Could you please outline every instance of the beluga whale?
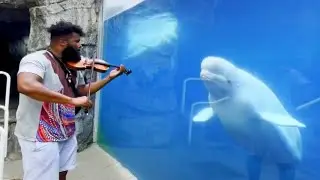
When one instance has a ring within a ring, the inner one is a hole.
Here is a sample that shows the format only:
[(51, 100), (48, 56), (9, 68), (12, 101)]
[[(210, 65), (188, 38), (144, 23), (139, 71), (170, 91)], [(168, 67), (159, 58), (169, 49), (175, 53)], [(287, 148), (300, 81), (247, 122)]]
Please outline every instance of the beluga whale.
[(296, 165), (302, 160), (302, 146), (300, 128), (305, 128), (306, 125), (294, 118), (285, 108), (273, 91), (261, 80), (249, 72), (237, 66), (231, 62), (221, 57), (213, 56), (208, 56), (203, 59), (201, 63), (201, 68), (200, 77), (204, 84), (208, 92), (208, 100), (210, 105), (197, 113), (194, 117), (194, 121), (202, 121), (201, 117), (210, 118), (214, 116), (218, 117), (224, 129), (233, 139), (235, 143), (247, 150), (248, 156), (246, 165), (248, 178), (250, 180), (259, 180), (262, 169), (262, 162), (267, 159), (277, 167), (279, 174), (279, 180), (295, 180)]

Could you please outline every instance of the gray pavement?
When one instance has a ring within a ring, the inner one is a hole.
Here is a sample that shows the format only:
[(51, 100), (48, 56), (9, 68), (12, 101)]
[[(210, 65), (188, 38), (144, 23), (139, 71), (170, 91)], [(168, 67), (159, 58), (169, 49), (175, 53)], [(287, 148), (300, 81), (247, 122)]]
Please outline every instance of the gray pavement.
[[(78, 153), (78, 167), (74, 170), (69, 173), (67, 179), (70, 180), (137, 180), (137, 178), (135, 177), (115, 159), (109, 155), (104, 151), (97, 145), (93, 144), (92, 146), (82, 152)], [(11, 161), (5, 163), (4, 174), (5, 180), (22, 180), (22, 164), (21, 159), (17, 161)]]

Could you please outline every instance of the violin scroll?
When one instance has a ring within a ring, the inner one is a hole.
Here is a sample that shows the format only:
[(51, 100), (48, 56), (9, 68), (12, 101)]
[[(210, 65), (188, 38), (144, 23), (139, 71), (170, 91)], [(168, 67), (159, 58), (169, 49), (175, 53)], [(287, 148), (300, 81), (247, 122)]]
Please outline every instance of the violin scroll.
[[(130, 69), (125, 68), (125, 70), (123, 72), (124, 74), (128, 76), (128, 75), (132, 73), (132, 70)], [(112, 65), (109, 67), (116, 67), (118, 70), (120, 67), (121, 66)]]
[(130, 69), (125, 69), (127, 70), (123, 73), (127, 75), (128, 75), (132, 73), (132, 70)]

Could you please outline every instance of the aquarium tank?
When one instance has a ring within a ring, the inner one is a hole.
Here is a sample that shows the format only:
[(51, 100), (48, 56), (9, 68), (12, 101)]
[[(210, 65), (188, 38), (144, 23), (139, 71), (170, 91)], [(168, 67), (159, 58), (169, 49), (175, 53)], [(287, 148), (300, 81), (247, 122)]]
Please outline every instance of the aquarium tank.
[[(102, 58), (114, 64), (122, 64), (131, 69), (133, 73), (117, 78), (101, 90), (99, 97), (98, 143), (105, 151), (113, 156), (139, 180), (319, 180), (320, 150), (319, 138), (320, 130), (319, 112), (320, 108), (319, 62), (320, 54), (320, 1), (310, 0), (241, 0), (154, 0), (142, 1), (120, 13), (108, 18), (104, 17), (103, 28)], [(102, 73), (100, 77), (105, 77), (108, 73)]]

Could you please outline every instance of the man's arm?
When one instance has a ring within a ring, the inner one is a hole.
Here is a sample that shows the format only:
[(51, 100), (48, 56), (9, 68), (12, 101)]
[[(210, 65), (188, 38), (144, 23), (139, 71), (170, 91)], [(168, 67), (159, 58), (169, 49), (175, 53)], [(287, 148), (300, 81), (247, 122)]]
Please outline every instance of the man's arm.
[[(115, 78), (110, 78), (112, 77), (108, 76), (103, 79), (95, 82), (91, 82), (90, 89), (90, 94), (94, 94), (95, 93), (105, 86), (107, 84), (113, 80)], [(86, 96), (89, 90), (89, 85), (84, 84), (80, 84), (77, 88), (80, 94), (81, 95)]]
[(72, 98), (59, 93), (54, 91), (52, 91), (45, 87), (42, 83), (42, 78), (39, 76), (35, 74), (28, 72), (22, 72), (17, 75), (18, 92), (19, 92), (23, 94), (39, 101), (49, 102), (65, 104), (70, 103), (72, 102)]
[[(125, 72), (126, 68), (122, 65), (120, 65), (119, 68), (114, 69), (111, 71), (110, 72), (108, 76), (101, 80), (94, 82), (91, 83), (90, 88), (90, 94), (94, 94), (95, 93), (105, 86), (105, 85), (109, 83), (114, 79), (118, 77)], [(78, 75), (78, 84), (77, 88), (80, 95), (86, 96), (89, 90), (89, 85), (86, 85), (84, 81), (84, 78), (81, 72), (79, 72)]]
[(62, 103), (63, 104), (67, 103), (71, 103), (72, 99), (72, 98), (51, 90), (47, 88), (43, 85), (43, 78), (46, 70), (46, 66), (45, 61), (41, 60), (40, 58), (40, 60), (36, 57), (28, 56), (24, 58), (20, 61), (19, 67), (19, 71), (17, 77), (17, 86), (18, 92), (37, 100), (42, 101), (58, 103)]

